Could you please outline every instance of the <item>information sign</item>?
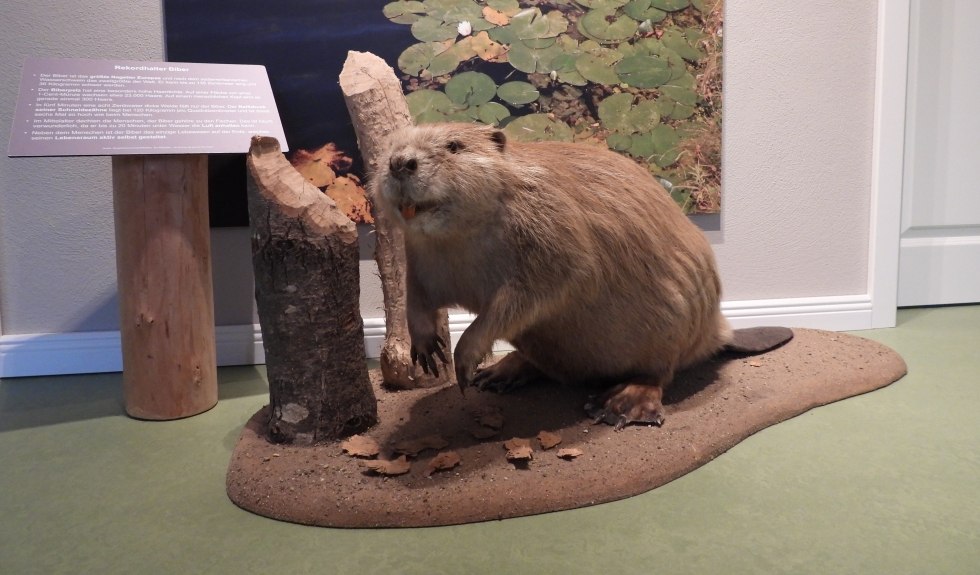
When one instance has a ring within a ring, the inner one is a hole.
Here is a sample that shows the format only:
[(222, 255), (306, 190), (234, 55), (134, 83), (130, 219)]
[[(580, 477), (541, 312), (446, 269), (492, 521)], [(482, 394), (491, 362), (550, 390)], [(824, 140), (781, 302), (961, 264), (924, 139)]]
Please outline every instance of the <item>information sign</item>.
[(24, 67), (8, 151), (9, 156), (56, 156), (219, 153), (247, 153), (252, 135), (274, 136), (287, 149), (285, 137), (265, 68), (257, 65), (243, 65), (38, 58), (28, 58)]

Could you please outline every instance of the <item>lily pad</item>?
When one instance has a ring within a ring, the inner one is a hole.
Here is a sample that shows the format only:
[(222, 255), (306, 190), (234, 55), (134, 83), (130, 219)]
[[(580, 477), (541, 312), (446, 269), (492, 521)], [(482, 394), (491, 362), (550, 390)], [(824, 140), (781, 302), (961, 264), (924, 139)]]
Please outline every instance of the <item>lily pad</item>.
[(512, 17), (509, 26), (518, 39), (525, 40), (529, 39), (552, 38), (566, 31), (568, 27), (568, 22), (562, 14), (556, 10), (543, 14), (538, 7), (523, 9)]
[(469, 71), (453, 76), (445, 86), (445, 93), (454, 104), (463, 107), (478, 106), (490, 101), (495, 95), (497, 88), (496, 84), (490, 76), (479, 72)]
[(447, 95), (439, 91), (438, 90), (419, 90), (409, 93), (406, 98), (409, 110), (413, 117), (417, 119), (428, 115), (430, 118), (434, 113), (440, 115), (450, 112), (454, 107), (452, 102)]
[(521, 10), (518, 0), (486, 0), (486, 5), (508, 16), (513, 16)]
[(662, 85), (670, 80), (672, 72), (668, 65), (667, 61), (656, 56), (635, 55), (624, 58), (616, 65), (615, 70), (621, 81), (631, 86), (639, 88), (652, 88)]
[(575, 3), (587, 8), (603, 10), (613, 10), (626, 4), (630, 0), (575, 0)]
[(385, 5), (383, 9), (383, 13), (390, 21), (400, 24), (412, 24), (423, 16), (426, 10), (425, 6), (422, 2), (414, 0), (399, 0)]
[(604, 127), (613, 131), (626, 133), (635, 132), (628, 123), (628, 116), (633, 104), (635, 95), (626, 93), (620, 93), (611, 95), (600, 102), (598, 106), (598, 115)]
[(445, 23), (440, 19), (429, 16), (425, 16), (414, 22), (411, 26), (411, 30), (414, 37), (422, 41), (429, 42), (435, 42), (455, 39), (458, 35), (457, 23)]
[(543, 49), (533, 49), (520, 42), (513, 43), (507, 55), (509, 61), (513, 67), (520, 71), (527, 73), (550, 73), (553, 69), (551, 64), (554, 58), (562, 54), (562, 50), (559, 45), (555, 44)]
[(690, 4), (690, 0), (650, 0), (653, 7), (670, 12), (678, 11), (688, 7)]
[(513, 81), (502, 84), (497, 90), (497, 96), (502, 100), (513, 105), (521, 105), (536, 101), (540, 95), (537, 89), (531, 83), (520, 81)]
[(610, 133), (606, 139), (607, 145), (611, 150), (622, 152), (629, 150), (632, 144), (632, 137), (629, 135), (618, 133)]
[(613, 67), (618, 62), (622, 59), (622, 55), (617, 51), (604, 48), (599, 48), (588, 53), (581, 55), (576, 61), (575, 66), (577, 71), (587, 80), (604, 85), (615, 85), (621, 82)]
[(421, 71), (428, 68), (435, 54), (435, 50), (433, 45), (429, 43), (420, 43), (407, 47), (399, 57), (397, 63), (399, 69), (406, 74), (413, 76), (418, 76)]
[(454, 71), (460, 65), (460, 60), (455, 51), (447, 50), (433, 58), (427, 71), (431, 76), (440, 76), (448, 74)]
[(618, 14), (614, 11), (593, 9), (586, 14), (579, 20), (579, 28), (590, 36), (603, 43), (611, 43), (623, 41), (631, 37), (637, 32), (638, 22), (630, 17)]
[(499, 126), (502, 121), (510, 116), (510, 110), (505, 106), (496, 102), (489, 102), (478, 107), (477, 119), (481, 122), (488, 125)]
[(679, 78), (668, 82), (659, 87), (662, 94), (675, 101), (688, 106), (692, 106), (696, 104), (699, 98), (696, 89), (696, 80), (690, 73), (686, 73)]
[(653, 23), (659, 22), (666, 18), (667, 12), (652, 6), (652, 0), (632, 0), (624, 6), (623, 11), (632, 18), (640, 22), (649, 20)]
[(537, 141), (573, 141), (573, 131), (567, 124), (553, 119), (545, 114), (532, 114), (517, 118), (503, 129), (508, 136), (518, 141), (530, 142)]
[(694, 63), (703, 58), (703, 53), (693, 46), (694, 42), (679, 30), (673, 29), (666, 29), (660, 40), (665, 47), (671, 49), (687, 61)]
[(426, 11), (429, 16), (440, 20), (455, 27), (459, 23), (464, 21), (473, 22), (482, 18), (482, 7), (471, 0), (425, 0)]

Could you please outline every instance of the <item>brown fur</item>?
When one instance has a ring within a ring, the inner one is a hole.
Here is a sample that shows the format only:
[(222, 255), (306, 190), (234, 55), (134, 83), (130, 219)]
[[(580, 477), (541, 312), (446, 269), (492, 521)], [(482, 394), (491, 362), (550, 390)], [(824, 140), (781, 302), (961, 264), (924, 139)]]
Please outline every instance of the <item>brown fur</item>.
[[(639, 384), (652, 387), (653, 396), (629, 401), (655, 401), (657, 413), (629, 420), (660, 422), (659, 395), (676, 371), (713, 355), (731, 340), (731, 330), (720, 312), (720, 285), (711, 246), (647, 170), (627, 158), (596, 147), (575, 144), (510, 142), (494, 128), (467, 124), (432, 124), (401, 130), (392, 137), (387, 158), (371, 183), (372, 198), (404, 228), (406, 242), (408, 318), (412, 340), (425, 368), (440, 347), (435, 337), (436, 310), (457, 305), (478, 315), (458, 343), (455, 354), (458, 381), (465, 387), (497, 339), (509, 341), (519, 352), (489, 375), (494, 379), (513, 380), (530, 371), (564, 383), (594, 382)], [(609, 397), (609, 407), (624, 415)]]

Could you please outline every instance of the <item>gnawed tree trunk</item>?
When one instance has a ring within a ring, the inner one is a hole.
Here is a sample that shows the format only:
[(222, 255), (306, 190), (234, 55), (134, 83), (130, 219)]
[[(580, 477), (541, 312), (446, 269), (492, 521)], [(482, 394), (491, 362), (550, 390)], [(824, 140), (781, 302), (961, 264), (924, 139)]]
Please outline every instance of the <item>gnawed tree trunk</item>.
[[(340, 83), (357, 137), (359, 146), (369, 177), (379, 168), (378, 163), (385, 150), (385, 142), (390, 134), (400, 128), (412, 125), (412, 119), (400, 84), (392, 68), (380, 58), (370, 53), (350, 51), (340, 76)], [(403, 234), (384, 211), (375, 206), (376, 240), (376, 258), (381, 279), (386, 317), (386, 335), (380, 360), (384, 382), (387, 386), (403, 389), (435, 386), (453, 382), (453, 367), (450, 362), (436, 377), (423, 374), (421, 369), (415, 369), (410, 360), (410, 344), (406, 316), (405, 253)], [(446, 343), (450, 342), (447, 312), (442, 312), (438, 326), (438, 333)]]
[(270, 439), (277, 442), (304, 443), (341, 438), (364, 430), (377, 422), (376, 400), (369, 381), (363, 343), (363, 323), (359, 310), (359, 276), (357, 235), (355, 226), (330, 198), (306, 181), (286, 160), (275, 138), (255, 136), (252, 141), (247, 163), (250, 175), (248, 196), (257, 307), (260, 320), (270, 389), (270, 418), (268, 430)]

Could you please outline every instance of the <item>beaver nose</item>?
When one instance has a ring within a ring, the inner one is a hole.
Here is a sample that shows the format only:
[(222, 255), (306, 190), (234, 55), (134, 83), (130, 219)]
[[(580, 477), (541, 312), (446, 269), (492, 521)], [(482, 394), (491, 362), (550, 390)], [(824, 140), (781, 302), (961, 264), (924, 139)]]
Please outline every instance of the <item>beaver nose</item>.
[(400, 179), (410, 176), (416, 172), (418, 168), (418, 163), (416, 159), (408, 157), (396, 156), (392, 156), (390, 160), (390, 171), (393, 176)]

